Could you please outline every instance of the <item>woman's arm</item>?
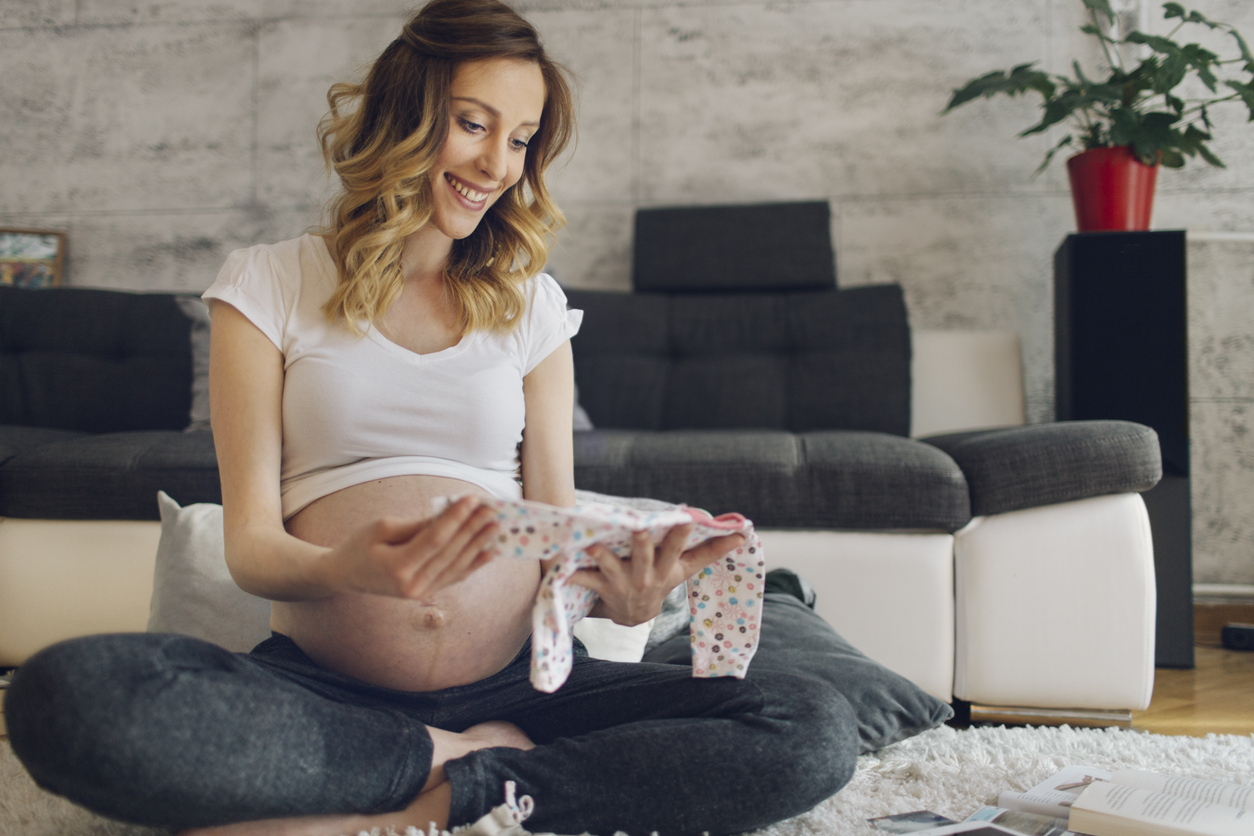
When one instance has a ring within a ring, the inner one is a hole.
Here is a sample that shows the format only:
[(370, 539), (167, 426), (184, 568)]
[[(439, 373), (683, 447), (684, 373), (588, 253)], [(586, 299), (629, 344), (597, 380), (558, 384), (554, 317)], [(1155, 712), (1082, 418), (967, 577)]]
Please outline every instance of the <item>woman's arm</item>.
[(491, 559), (492, 514), (472, 497), (453, 504), (440, 515), (428, 520), (381, 519), (362, 528), (333, 549), (313, 545), (288, 534), (283, 526), (280, 488), (284, 367), (282, 352), (239, 311), (227, 302), (213, 302), (209, 382), (212, 425), (222, 488), (226, 558), (233, 578), (244, 591), (276, 601), (312, 600), (342, 591), (358, 591), (402, 597), (422, 597), (458, 581)]
[(523, 380), (525, 416), (521, 457), (524, 498), (565, 507), (575, 505), (573, 470), (572, 420), (574, 400), (574, 373), (571, 346), (568, 339), (540, 362)]

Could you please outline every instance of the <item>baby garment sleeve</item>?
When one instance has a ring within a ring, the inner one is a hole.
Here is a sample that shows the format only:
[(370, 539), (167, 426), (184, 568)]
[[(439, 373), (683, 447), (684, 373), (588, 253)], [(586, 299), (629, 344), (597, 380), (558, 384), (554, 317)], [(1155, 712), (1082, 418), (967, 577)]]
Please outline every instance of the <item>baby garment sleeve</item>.
[(528, 282), (527, 292), (528, 302), (519, 331), (523, 363), (523, 375), (528, 374), (561, 344), (577, 333), (582, 322), (583, 314), (582, 310), (568, 310), (565, 295), (554, 279), (547, 274), (539, 273)]
[(289, 285), (291, 277), (285, 277), (277, 261), (264, 245), (231, 252), (213, 284), (202, 294), (203, 301), (221, 300), (234, 306), (281, 351), (286, 352), (284, 341), (285, 324), (292, 304)]

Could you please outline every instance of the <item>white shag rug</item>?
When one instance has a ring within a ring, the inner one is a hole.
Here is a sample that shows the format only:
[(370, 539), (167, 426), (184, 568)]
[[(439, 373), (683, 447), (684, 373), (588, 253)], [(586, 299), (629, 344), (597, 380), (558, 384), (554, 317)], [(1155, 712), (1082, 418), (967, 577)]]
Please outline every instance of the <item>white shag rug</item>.
[[(1117, 729), (1027, 728), (974, 728), (960, 731), (945, 726), (859, 758), (856, 775), (844, 789), (809, 812), (757, 832), (752, 836), (867, 836), (878, 832), (865, 823), (870, 817), (927, 809), (960, 821), (1007, 789), (1025, 790), (1070, 763), (1113, 769), (1136, 767), (1162, 772), (1243, 784), (1254, 783), (1254, 736), (1210, 735), (1205, 738), (1157, 735)], [(108, 821), (36, 788), (4, 741), (0, 746), (0, 834), (16, 836), (156, 836), (165, 832)]]

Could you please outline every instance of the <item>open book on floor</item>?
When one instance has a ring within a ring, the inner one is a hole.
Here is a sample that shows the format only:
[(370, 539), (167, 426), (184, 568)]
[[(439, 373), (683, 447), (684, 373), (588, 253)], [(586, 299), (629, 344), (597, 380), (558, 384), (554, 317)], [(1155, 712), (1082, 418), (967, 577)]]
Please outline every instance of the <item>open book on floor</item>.
[(1072, 805), (1069, 826), (1074, 831), (1094, 836), (1254, 836), (1254, 786), (1168, 776), (1137, 770), (1115, 772), (1109, 782), (1096, 782), (1086, 788)]
[(1109, 771), (1092, 767), (1069, 766), (1025, 792), (1001, 792), (997, 807), (984, 807), (957, 823), (929, 811), (880, 817), (869, 822), (877, 828), (891, 833), (926, 832), (931, 836), (965, 833), (981, 836), (1003, 833), (1031, 836), (1254, 836), (1254, 786), (1164, 775), (1140, 770)]

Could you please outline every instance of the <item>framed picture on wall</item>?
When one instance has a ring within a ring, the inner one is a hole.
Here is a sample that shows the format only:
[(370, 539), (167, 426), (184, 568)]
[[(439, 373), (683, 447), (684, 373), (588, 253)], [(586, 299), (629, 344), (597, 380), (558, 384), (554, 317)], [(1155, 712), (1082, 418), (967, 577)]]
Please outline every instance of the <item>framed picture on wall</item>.
[(0, 285), (37, 289), (59, 286), (62, 282), (66, 245), (66, 235), (65, 231), (9, 228), (0, 227)]

